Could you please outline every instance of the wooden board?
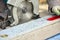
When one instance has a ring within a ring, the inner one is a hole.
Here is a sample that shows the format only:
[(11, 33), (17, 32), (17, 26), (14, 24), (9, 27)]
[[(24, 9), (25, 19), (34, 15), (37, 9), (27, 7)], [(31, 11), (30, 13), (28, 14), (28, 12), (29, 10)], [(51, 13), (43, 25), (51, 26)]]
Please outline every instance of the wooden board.
[(40, 29), (40, 28), (31, 32), (25, 34), (20, 36), (18, 36), (10, 40), (44, 40), (50, 37), (55, 35), (56, 34), (60, 33), (60, 25), (59, 27), (60, 23), (60, 22), (58, 22), (52, 25), (48, 26), (45, 27)]
[(47, 18), (53, 17), (50, 15), (49, 16), (43, 17), (36, 20), (33, 20), (29, 22), (19, 25), (13, 27), (5, 30), (0, 31), (0, 40), (36, 40), (34, 39), (38, 40), (37, 39), (41, 40), (45, 40), (47, 38), (60, 32), (60, 25), (59, 27), (60, 23), (60, 19), (57, 19), (52, 21), (48, 21)]

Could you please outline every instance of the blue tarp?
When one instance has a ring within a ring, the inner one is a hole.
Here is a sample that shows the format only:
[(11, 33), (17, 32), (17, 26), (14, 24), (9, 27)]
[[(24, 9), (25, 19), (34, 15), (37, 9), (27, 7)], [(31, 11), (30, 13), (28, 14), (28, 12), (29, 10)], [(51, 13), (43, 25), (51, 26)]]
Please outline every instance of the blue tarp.
[(45, 40), (60, 40), (60, 33), (58, 33), (58, 34), (51, 37)]

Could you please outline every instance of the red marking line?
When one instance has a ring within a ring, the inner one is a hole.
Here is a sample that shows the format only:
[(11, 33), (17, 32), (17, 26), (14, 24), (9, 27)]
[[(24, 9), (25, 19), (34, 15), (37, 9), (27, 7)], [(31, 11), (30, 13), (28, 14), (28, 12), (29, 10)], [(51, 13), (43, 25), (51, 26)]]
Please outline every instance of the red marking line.
[(46, 20), (52, 21), (60, 18), (60, 16), (53, 16), (49, 18)]

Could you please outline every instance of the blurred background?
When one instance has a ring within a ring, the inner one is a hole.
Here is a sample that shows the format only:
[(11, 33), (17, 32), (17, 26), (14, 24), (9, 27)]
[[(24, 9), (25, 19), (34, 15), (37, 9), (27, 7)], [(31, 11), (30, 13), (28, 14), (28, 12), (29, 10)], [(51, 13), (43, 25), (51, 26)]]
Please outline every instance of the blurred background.
[(46, 2), (46, 0), (39, 0), (40, 4), (45, 4)]
[(40, 15), (41, 17), (49, 15), (48, 11), (48, 7), (47, 0), (39, 0), (39, 9)]

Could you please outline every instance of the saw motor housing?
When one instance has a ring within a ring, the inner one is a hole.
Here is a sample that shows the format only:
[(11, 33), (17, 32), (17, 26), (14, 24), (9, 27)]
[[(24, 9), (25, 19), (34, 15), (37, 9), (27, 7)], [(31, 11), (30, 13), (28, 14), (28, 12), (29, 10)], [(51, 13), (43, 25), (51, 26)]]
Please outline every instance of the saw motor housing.
[[(23, 14), (23, 17), (22, 17), (24, 19), (25, 22), (25, 19), (28, 19), (26, 20), (27, 21), (27, 20), (30, 20), (32, 16), (33, 17), (32, 15), (34, 14), (34, 18), (35, 16), (40, 17), (38, 16), (39, 15), (39, 3), (38, 0), (8, 0), (7, 4), (12, 5), (13, 6), (13, 11), (12, 14), (13, 14), (13, 18), (14, 18), (15, 22), (13, 22), (11, 26), (13, 25), (19, 24), (19, 21), (20, 21), (19, 19), (21, 18), (21, 15), (22, 15), (21, 10), (20, 11), (21, 14), (20, 15), (18, 14), (17, 10), (20, 8), (21, 9), (21, 7), (23, 7), (27, 5), (27, 8), (30, 9), (29, 6), (27, 4), (29, 4), (30, 1), (33, 4), (33, 7), (32, 10), (33, 10), (33, 12), (27, 12), (26, 14)], [(23, 1), (25, 1), (26, 2), (27, 1), (26, 5), (23, 4), (24, 2)], [(20, 17), (17, 16), (19, 15)], [(30, 7), (32, 6), (30, 5)], [(30, 15), (30, 17), (28, 17)], [(27, 18), (26, 18), (27, 15)], [(21, 5), (23, 5), (21, 6)], [(23, 8), (22, 8), (23, 9)]]

